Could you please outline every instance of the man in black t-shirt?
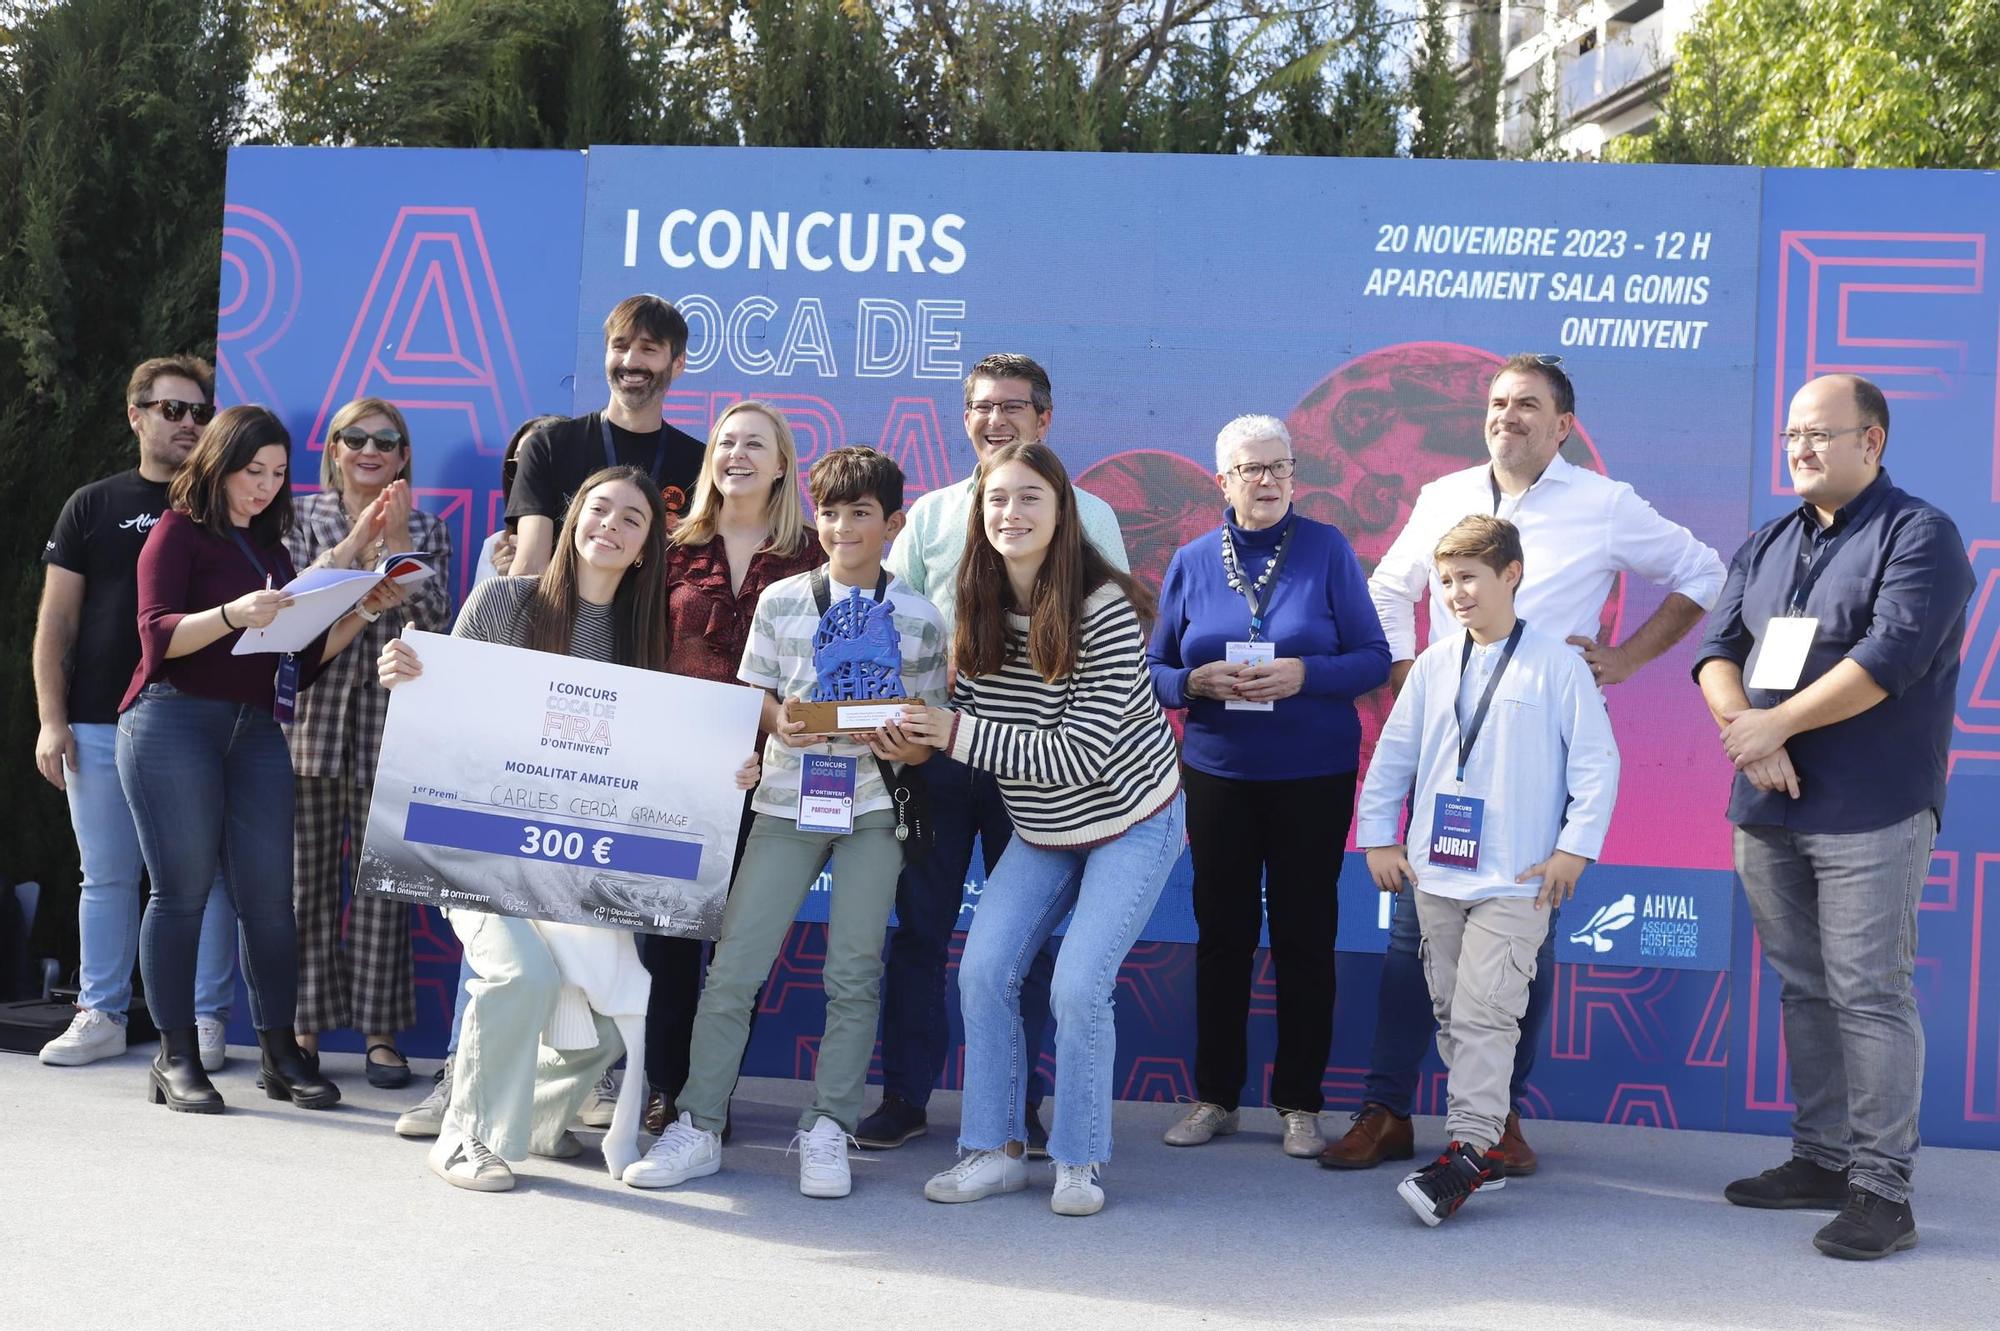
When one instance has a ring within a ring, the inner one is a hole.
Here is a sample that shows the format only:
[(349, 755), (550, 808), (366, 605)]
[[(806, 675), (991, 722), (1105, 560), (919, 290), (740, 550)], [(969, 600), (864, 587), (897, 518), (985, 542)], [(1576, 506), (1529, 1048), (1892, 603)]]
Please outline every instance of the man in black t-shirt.
[[(212, 417), (212, 371), (199, 357), (175, 356), (144, 361), (128, 381), (127, 418), (139, 448), (139, 467), (82, 487), (67, 500), (44, 551), (45, 581), (32, 651), (40, 727), (34, 755), (39, 772), (67, 797), (81, 858), (79, 1010), (68, 1029), (41, 1049), (43, 1063), (75, 1067), (122, 1053), (140, 932), (141, 849), (115, 764), (117, 709), (141, 657), (137, 625), (137, 565), (141, 549), (168, 503), (169, 483), (192, 451), (204, 424)], [(234, 953), (234, 915), (219, 877), (205, 916), (197, 975), (197, 1028), (204, 1068), (221, 1068)]]
[(671, 303), (647, 293), (623, 299), (605, 320), (605, 376), (611, 395), (604, 411), (560, 421), (522, 443), (505, 516), (516, 525), (517, 551), (510, 573), (517, 576), (535, 574), (546, 568), (569, 501), (589, 476), (610, 465), (631, 465), (647, 470), (663, 490), (671, 526), (685, 512), (699, 475), (704, 449), (703, 442), (663, 421), (660, 409), (672, 381), (684, 368), (689, 327)]

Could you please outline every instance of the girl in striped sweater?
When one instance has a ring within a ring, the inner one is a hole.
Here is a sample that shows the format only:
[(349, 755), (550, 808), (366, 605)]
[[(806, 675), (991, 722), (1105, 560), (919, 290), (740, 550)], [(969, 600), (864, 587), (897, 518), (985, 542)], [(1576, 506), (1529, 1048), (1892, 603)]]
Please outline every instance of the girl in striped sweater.
[(1051, 1208), (1060, 1215), (1092, 1215), (1104, 1206), (1097, 1170), (1110, 1156), (1115, 1027), (1112, 1001), (1120, 965), (1142, 929), (1184, 844), (1184, 817), (1173, 737), (1148, 681), (1142, 621), (1153, 609), (1150, 595), (1108, 564), (1082, 536), (1073, 489), (1060, 459), (1042, 443), (1016, 443), (1000, 449), (981, 466), (958, 582), (953, 658), (958, 674), (949, 709), (908, 708), (903, 731), (996, 778), (1017, 833), (988, 880), (960, 961), (959, 982), (966, 1048), (960, 1162), (925, 1185), (933, 1202), (965, 1202), (1025, 1188), (1025, 1062), (1018, 998), (1024, 971), (1064, 915), (1074, 912), (1059, 953), (1051, 990), (1057, 1059), (1056, 1110), (1048, 1148), (1058, 1167)]

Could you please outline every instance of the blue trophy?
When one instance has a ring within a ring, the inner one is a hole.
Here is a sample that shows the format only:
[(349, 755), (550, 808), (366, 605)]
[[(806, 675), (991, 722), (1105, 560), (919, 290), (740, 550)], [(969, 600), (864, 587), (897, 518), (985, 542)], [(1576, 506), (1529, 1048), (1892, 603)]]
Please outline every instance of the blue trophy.
[(900, 713), (900, 701), (907, 697), (901, 678), (900, 636), (893, 620), (893, 601), (864, 597), (859, 589), (849, 589), (845, 597), (826, 606), (814, 638), (815, 685), (810, 703), (794, 707), (794, 715), (806, 721), (808, 733), (870, 732)]

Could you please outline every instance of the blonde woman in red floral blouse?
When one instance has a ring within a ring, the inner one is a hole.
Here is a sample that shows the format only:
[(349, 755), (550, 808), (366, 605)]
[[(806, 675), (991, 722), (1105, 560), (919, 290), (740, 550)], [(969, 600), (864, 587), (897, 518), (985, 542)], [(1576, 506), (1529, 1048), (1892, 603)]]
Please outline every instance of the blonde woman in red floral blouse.
[[(803, 517), (796, 440), (782, 413), (768, 403), (746, 399), (731, 406), (713, 423), (691, 506), (669, 540), (667, 566), (670, 672), (733, 684), (761, 592), (771, 584), (821, 565), (827, 558)], [(690, 1040), (703, 972), (703, 944), (698, 940), (641, 935), (641, 954), (653, 976), (647, 1033), (648, 1128), (658, 1132), (687, 1075)], [(749, 822), (747, 812), (736, 850), (740, 859)]]

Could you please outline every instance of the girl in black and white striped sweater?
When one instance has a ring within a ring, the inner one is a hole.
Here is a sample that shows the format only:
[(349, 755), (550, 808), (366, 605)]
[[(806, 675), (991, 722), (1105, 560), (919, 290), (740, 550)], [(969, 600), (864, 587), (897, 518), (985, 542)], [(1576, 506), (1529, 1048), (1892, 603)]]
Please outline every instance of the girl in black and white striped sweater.
[(966, 1050), (960, 1162), (925, 1186), (932, 1201), (961, 1202), (1025, 1188), (1025, 1059), (1018, 998), (1023, 972), (1064, 915), (1073, 912), (1050, 987), (1057, 1059), (1056, 1112), (1048, 1149), (1058, 1168), (1051, 1208), (1061, 1215), (1089, 1215), (1103, 1207), (1097, 1168), (1109, 1158), (1115, 1030), (1112, 1002), (1119, 966), (1140, 933), (1184, 844), (1184, 820), (1174, 741), (1144, 666), (1144, 619), (1152, 597), (1106, 563), (1083, 538), (1070, 479), (1056, 454), (1038, 442), (1005, 446), (982, 465), (959, 574), (952, 709), (908, 710), (903, 729), (975, 768), (994, 773), (1017, 833), (987, 881), (959, 967)]

